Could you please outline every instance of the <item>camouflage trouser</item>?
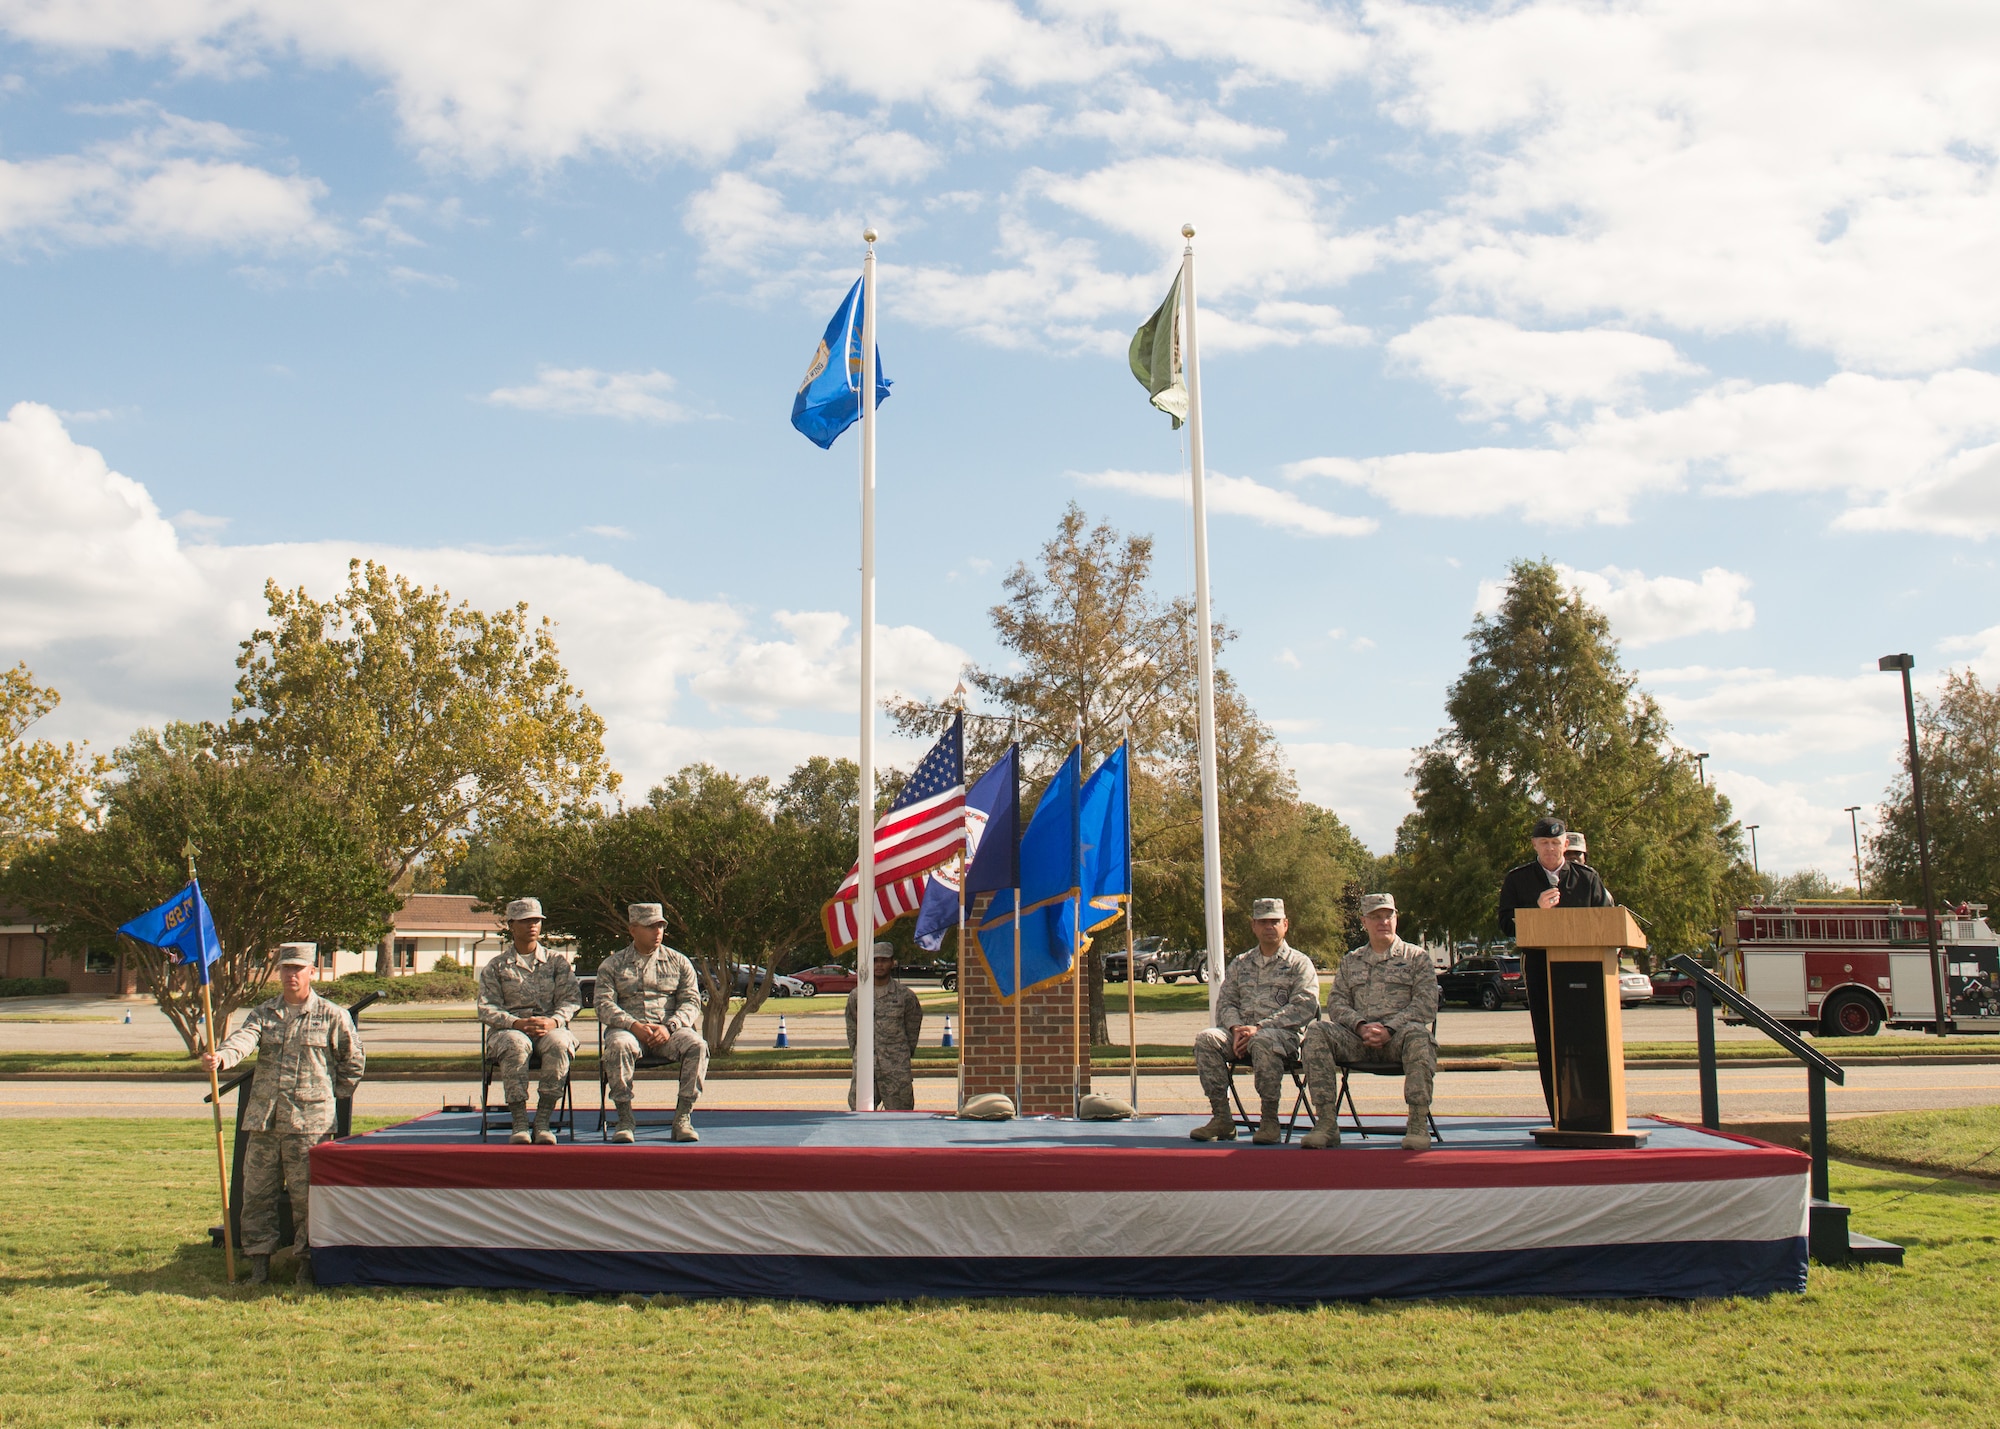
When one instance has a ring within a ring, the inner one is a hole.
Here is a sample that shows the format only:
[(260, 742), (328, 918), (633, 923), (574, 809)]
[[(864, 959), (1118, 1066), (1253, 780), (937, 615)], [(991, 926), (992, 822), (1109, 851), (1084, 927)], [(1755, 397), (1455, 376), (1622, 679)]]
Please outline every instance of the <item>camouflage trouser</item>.
[[(875, 1059), (874, 1092), (877, 1109), (899, 1111), (914, 1111), (915, 1105), (911, 1052), (905, 1050), (878, 1050)], [(847, 1100), (849, 1110), (855, 1109), (856, 1088), (851, 1078)]]
[(560, 1093), (577, 1045), (576, 1039), (567, 1029), (557, 1028), (533, 1044), (525, 1033), (509, 1029), (492, 1033), (488, 1042), (488, 1056), (497, 1064), (507, 1103), (513, 1105), (525, 1103), (528, 1096), (530, 1055), (538, 1050), (542, 1058), (539, 1086), (541, 1100), (552, 1105)]
[[(652, 1050), (651, 1055), (658, 1061), (678, 1063), (679, 1099), (690, 1102), (699, 1097), (704, 1086), (710, 1052), (704, 1039), (691, 1029), (682, 1028), (674, 1031), (666, 1043)], [(605, 1032), (602, 1047), (603, 1067), (611, 1098), (617, 1104), (629, 1103), (633, 1099), (635, 1071), (646, 1049), (634, 1033), (619, 1028)]]
[[(1299, 1033), (1294, 1029), (1266, 1027), (1256, 1030), (1247, 1049), (1259, 1102), (1280, 1100), (1283, 1092), (1286, 1064), (1299, 1048)], [(1226, 1028), (1207, 1028), (1196, 1035), (1193, 1045), (1194, 1058), (1203, 1091), (1211, 1100), (1228, 1096), (1230, 1069), (1226, 1061), (1232, 1046), (1232, 1033)]]
[(1437, 1047), (1427, 1027), (1410, 1027), (1394, 1033), (1385, 1048), (1371, 1048), (1355, 1033), (1327, 1019), (1313, 1023), (1307, 1030), (1303, 1050), (1305, 1077), (1316, 1112), (1322, 1117), (1333, 1115), (1339, 1081), (1337, 1062), (1375, 1062), (1400, 1063), (1404, 1070), (1404, 1092), (1406, 1105), (1428, 1107), (1432, 1100), (1437, 1058)]
[(243, 1171), (240, 1223), (243, 1244), (238, 1248), (246, 1255), (269, 1255), (278, 1249), (279, 1222), (277, 1196), (288, 1191), (292, 1209), (296, 1245), (303, 1250), (308, 1244), (309, 1190), (309, 1151), (312, 1146), (331, 1137), (329, 1133), (304, 1133), (252, 1131), (247, 1134)]

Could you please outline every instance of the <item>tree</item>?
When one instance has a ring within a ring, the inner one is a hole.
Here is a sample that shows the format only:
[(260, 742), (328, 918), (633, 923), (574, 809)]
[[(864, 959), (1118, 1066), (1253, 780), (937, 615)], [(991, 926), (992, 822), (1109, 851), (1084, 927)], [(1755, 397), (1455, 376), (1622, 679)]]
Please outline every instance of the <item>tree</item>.
[[(627, 906), (653, 900), (664, 907), (669, 944), (691, 956), (709, 994), (703, 1021), (705, 1038), (717, 1053), (730, 1051), (748, 1013), (761, 1006), (770, 992), (770, 975), (816, 954), (821, 904), (842, 877), (855, 851), (858, 768), (851, 762), (814, 758), (774, 790), (766, 778), (741, 779), (703, 764), (688, 766), (651, 792), (643, 806), (589, 815), (526, 831), (499, 850), (492, 887), (481, 891), (490, 901), (537, 895), (543, 902), (549, 932), (577, 937), (585, 969), (628, 942)], [(739, 961), (766, 967), (731, 1017), (733, 965)]]
[(97, 784), (111, 765), (103, 756), (85, 754), (76, 744), (25, 739), (26, 731), (60, 704), (60, 695), (54, 688), (38, 686), (25, 662), (0, 674), (0, 867), (4, 867), (18, 851), (70, 829), (90, 826), (96, 819), (95, 795)]
[[(398, 902), (364, 842), (346, 823), (342, 807), (293, 770), (268, 758), (217, 745), (212, 730), (177, 724), (161, 735), (144, 730), (116, 756), (117, 777), (104, 790), (105, 815), (99, 827), (70, 827), (17, 859), (4, 875), (4, 893), (50, 926), (57, 946), (74, 951), (118, 941), (119, 926), (174, 894), (186, 881), (185, 845), (191, 840), (200, 852), (201, 882), (224, 953), (212, 970), (211, 992), (218, 1029), (237, 1008), (261, 994), (280, 942), (312, 941), (324, 948), (365, 946), (382, 935)], [(125, 939), (125, 946), (191, 1054), (199, 1049), (200, 988), (190, 971), (170, 964), (160, 950)]]
[[(1195, 631), (1192, 599), (1162, 600), (1151, 591), (1152, 537), (1122, 534), (1106, 522), (1094, 527), (1072, 502), (1036, 565), (1018, 563), (1005, 579), (1006, 599), (988, 612), (999, 644), (1014, 657), (1006, 668), (970, 666), (964, 680), (994, 712), (967, 716), (969, 775), (988, 766), (1005, 749), (1018, 718), (1024, 765), (1024, 799), (1030, 803), (1080, 737), (1088, 768), (1113, 749), (1129, 728), (1133, 742), (1133, 827), (1136, 915), (1148, 930), (1204, 947)], [(1233, 946), (1249, 945), (1248, 900), (1272, 892), (1286, 897), (1300, 944), (1328, 949), (1344, 935), (1339, 904), (1363, 851), (1331, 812), (1302, 805), (1274, 735), (1255, 715), (1225, 669), (1215, 674), (1218, 759), (1227, 932)], [(887, 702), (900, 730), (932, 735), (949, 723), (955, 708), (898, 698)], [(1088, 958), (1092, 1040), (1108, 1041), (1100, 957)], [(1212, 633), (1218, 652), (1233, 635), (1219, 623)]]
[[(1972, 901), (2000, 905), (2000, 682), (1989, 688), (1970, 669), (1948, 672), (1943, 690), (1935, 701), (1920, 697), (1917, 710), (1934, 891), (1942, 902)], [(1900, 762), (1903, 769), (1877, 810), (1878, 828), (1867, 844), (1868, 894), (1921, 905), (1923, 898), (1906, 744)]]
[[(341, 801), (393, 887), (406, 888), (417, 866), (449, 867), (476, 829), (573, 814), (619, 782), (602, 753), (603, 722), (583, 701), (563, 670), (549, 620), (530, 624), (525, 603), (494, 613), (481, 612), (436, 587), (426, 590), (374, 563), (353, 561), (346, 591), (325, 603), (267, 581), (265, 593), (272, 625), (243, 642), (230, 736), (245, 748), (283, 762)], [(378, 949), (378, 972), (389, 972), (387, 940)]]
[(1498, 613), (1476, 618), (1468, 637), (1473, 657), (1446, 699), (1449, 724), (1412, 764), (1416, 808), (1399, 829), (1390, 875), (1407, 930), (1496, 937), (1496, 893), (1506, 869), (1527, 856), (1527, 830), (1536, 816), (1552, 812), (1589, 836), (1591, 860), (1621, 902), (1635, 909), (1658, 951), (1699, 947), (1727, 904), (1752, 887), (1741, 836), (1726, 799), (1700, 783), (1692, 763), (1672, 746), (1668, 721), (1622, 666), (1605, 616), (1562, 585), (1557, 569), (1545, 561), (1515, 563)]

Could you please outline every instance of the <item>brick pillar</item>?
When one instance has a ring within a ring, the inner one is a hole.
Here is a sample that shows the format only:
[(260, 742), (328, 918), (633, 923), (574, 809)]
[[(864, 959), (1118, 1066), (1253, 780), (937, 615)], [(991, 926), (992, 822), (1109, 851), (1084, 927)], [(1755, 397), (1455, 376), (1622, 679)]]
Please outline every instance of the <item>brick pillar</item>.
[[(1022, 1007), (1022, 1094), (1019, 1115), (1073, 1116), (1073, 1065), (1083, 1093), (1091, 1090), (1087, 987), (1082, 1012), (1084, 1019), (1080, 1058), (1077, 1053), (1076, 1014), (1076, 971), (1067, 977), (1028, 991)], [(995, 1092), (1014, 1097), (1014, 1008), (1002, 999), (968, 926), (963, 1026), (959, 1030), (966, 1096)]]

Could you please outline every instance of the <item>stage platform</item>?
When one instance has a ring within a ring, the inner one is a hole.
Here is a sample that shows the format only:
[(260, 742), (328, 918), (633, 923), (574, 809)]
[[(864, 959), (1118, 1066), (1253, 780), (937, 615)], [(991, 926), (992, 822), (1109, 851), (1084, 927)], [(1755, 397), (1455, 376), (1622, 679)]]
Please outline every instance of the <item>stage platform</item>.
[(575, 1141), (550, 1148), (479, 1142), (476, 1115), (441, 1113), (313, 1149), (313, 1264), (320, 1285), (523, 1287), (559, 1292), (778, 1297), (850, 1302), (965, 1296), (1091, 1296), (1299, 1302), (1426, 1296), (1706, 1297), (1803, 1291), (1806, 1278), (1809, 1159), (1795, 1151), (1661, 1121), (1633, 1120), (1652, 1137), (1638, 1150), (1548, 1150), (1533, 1145), (1530, 1119), (1442, 1118), (1443, 1146), (1414, 1154), (1386, 1135), (1324, 1151), (1189, 1141), (1196, 1117), (1163, 1115), (1114, 1124), (1035, 1119), (980, 1124), (927, 1113), (698, 1111), (699, 1144), (672, 1144), (667, 1112), (642, 1113), (639, 1145), (604, 1145), (586, 1109)]

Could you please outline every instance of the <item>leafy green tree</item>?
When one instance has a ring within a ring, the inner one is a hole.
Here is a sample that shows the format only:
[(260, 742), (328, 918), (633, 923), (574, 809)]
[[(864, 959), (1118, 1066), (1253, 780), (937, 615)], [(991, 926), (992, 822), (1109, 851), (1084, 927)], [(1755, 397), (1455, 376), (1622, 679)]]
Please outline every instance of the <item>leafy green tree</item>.
[[(171, 896), (186, 880), (185, 846), (191, 840), (198, 850), (203, 892), (215, 921), (224, 956), (213, 968), (211, 993), (219, 1029), (235, 1009), (257, 997), (271, 974), (275, 948), (285, 941), (314, 941), (324, 948), (365, 946), (382, 935), (398, 903), (364, 841), (347, 824), (344, 809), (292, 769), (261, 756), (216, 746), (208, 730), (179, 724), (160, 734), (145, 730), (117, 753), (117, 776), (106, 786), (101, 826), (68, 828), (14, 860), (0, 884), (6, 895), (51, 927), (56, 945), (70, 951), (117, 942), (119, 926)], [(199, 987), (190, 970), (171, 965), (159, 950), (125, 939), (126, 949), (191, 1053), (198, 1051)]]
[[(420, 864), (442, 870), (457, 860), (474, 830), (573, 814), (618, 783), (602, 752), (603, 723), (567, 679), (548, 619), (531, 624), (525, 603), (494, 613), (478, 611), (437, 588), (424, 589), (374, 563), (353, 561), (346, 590), (326, 602), (268, 581), (265, 590), (271, 624), (243, 642), (230, 736), (244, 747), (295, 768), (343, 803), (393, 887), (406, 888)], [(389, 972), (387, 940), (378, 949), (378, 972)]]
[[(1936, 701), (1919, 697), (1918, 709), (1919, 741), (1923, 768), (1926, 822), (1930, 837), (1934, 892), (1944, 902), (1972, 901), (2000, 906), (2000, 681), (1988, 688), (1970, 669), (1950, 672)], [(1878, 809), (1878, 828), (1867, 844), (1868, 895), (1920, 904), (1923, 898), (1906, 745), (1900, 774)]]
[[(1135, 918), (1144, 929), (1190, 946), (1204, 946), (1195, 631), (1192, 599), (1162, 600), (1151, 588), (1154, 540), (1090, 521), (1071, 503), (1036, 564), (1018, 563), (1005, 579), (1006, 598), (989, 612), (997, 642), (1013, 658), (1003, 667), (969, 667), (963, 679), (993, 713), (967, 716), (968, 774), (985, 769), (1005, 749), (1018, 719), (1024, 764), (1024, 799), (1030, 804), (1080, 737), (1088, 769), (1114, 748), (1129, 728), (1133, 744)], [(1284, 896), (1298, 944), (1326, 953), (1344, 936), (1338, 908), (1364, 852), (1331, 812), (1302, 805), (1278, 743), (1222, 668), (1215, 681), (1226, 934), (1232, 947), (1249, 946), (1248, 902), (1257, 896)], [(893, 698), (888, 704), (899, 728), (908, 734), (933, 735), (950, 721), (954, 707)], [(1100, 956), (1088, 959), (1092, 1039), (1108, 1041)], [(1233, 634), (1218, 623), (1213, 633), (1219, 652)], [(1109, 930), (1095, 942), (1098, 954), (1119, 941)]]
[[(838, 884), (855, 853), (858, 770), (852, 762), (816, 758), (799, 767), (781, 787), (763, 778), (741, 779), (703, 764), (688, 766), (651, 792), (644, 804), (612, 813), (586, 815), (527, 830), (502, 846), (494, 862), (493, 883), (481, 893), (495, 902), (517, 896), (538, 896), (543, 904), (550, 933), (576, 937), (586, 970), (628, 941), (626, 914), (630, 902), (660, 902), (668, 922), (668, 943), (692, 958), (709, 993), (703, 1034), (717, 1053), (731, 1049), (746, 1017), (769, 997), (770, 975), (818, 956), (820, 906)], [(767, 968), (730, 1015), (734, 964), (740, 962)]]
[(23, 663), (0, 674), (0, 867), (4, 867), (17, 851), (70, 829), (90, 826), (96, 820), (95, 786), (111, 766), (103, 756), (88, 754), (75, 744), (26, 739), (26, 731), (61, 703), (56, 689), (36, 685), (31, 670)]
[(1565, 586), (1547, 561), (1515, 562), (1498, 613), (1477, 617), (1470, 632), (1471, 660), (1447, 698), (1448, 725), (1413, 761), (1415, 811), (1400, 826), (1390, 876), (1408, 934), (1496, 937), (1496, 894), (1505, 871), (1530, 855), (1527, 831), (1536, 816), (1552, 812), (1590, 837), (1590, 860), (1619, 899), (1639, 916), (1656, 951), (1700, 947), (1726, 905), (1752, 887), (1739, 827), (1722, 795), (1700, 783), (1693, 764), (1672, 745), (1666, 718), (1622, 666), (1605, 616)]

